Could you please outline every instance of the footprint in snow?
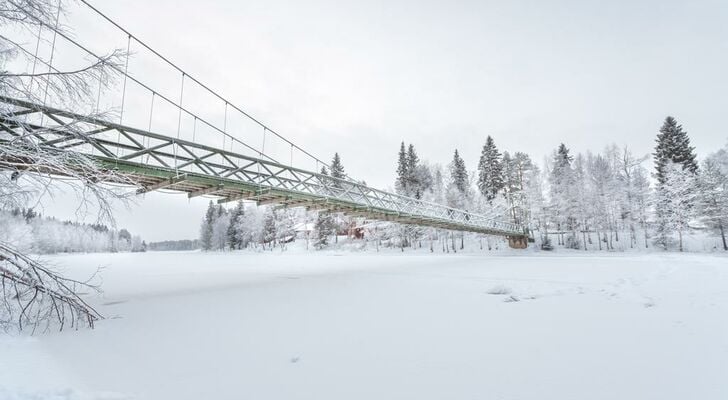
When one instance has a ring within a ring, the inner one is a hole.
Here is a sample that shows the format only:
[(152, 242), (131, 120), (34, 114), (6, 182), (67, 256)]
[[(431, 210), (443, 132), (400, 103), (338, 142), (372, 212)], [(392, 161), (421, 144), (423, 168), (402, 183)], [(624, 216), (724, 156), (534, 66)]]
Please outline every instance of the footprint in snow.
[(507, 303), (513, 302), (517, 302), (521, 300), (517, 297), (513, 295), (511, 295), (504, 299), (504, 302), (509, 302)]

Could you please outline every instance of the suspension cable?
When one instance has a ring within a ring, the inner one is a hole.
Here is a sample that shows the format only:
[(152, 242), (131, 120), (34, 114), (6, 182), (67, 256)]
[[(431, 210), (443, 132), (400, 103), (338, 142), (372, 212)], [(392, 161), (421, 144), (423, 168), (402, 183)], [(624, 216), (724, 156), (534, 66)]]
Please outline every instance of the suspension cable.
[(92, 5), (86, 0), (79, 0), (97, 14), (120, 30), (134, 39), (138, 43), (152, 53), (175, 69), (186, 74), (188, 78), (203, 88), (223, 102), (227, 103), (234, 109), (282, 140), (290, 144), (303, 153), (327, 166), (329, 165), (322, 161), (312, 154), (305, 150), (270, 128), (266, 125), (231, 102), (186, 72), (167, 58), (133, 35), (118, 23)]
[(182, 115), (182, 108), (181, 108), (183, 100), (184, 88), (185, 77), (185, 73), (183, 71), (182, 75), (181, 84), (180, 97), (179, 104), (180, 106), (178, 114), (177, 140), (178, 139), (180, 138), (181, 119)]
[[(258, 178), (258, 188), (257, 195), (258, 201), (260, 200), (260, 196), (262, 192), (262, 178), (261, 171), (260, 169), (261, 165), (260, 161), (257, 162)], [(265, 150), (265, 145), (266, 131), (267, 129), (264, 125), (263, 130), (262, 144), (262, 148), (261, 152)]]
[[(123, 86), (121, 108), (120, 113), (119, 124), (123, 126), (123, 118), (125, 103), (126, 86), (127, 82), (128, 72), (128, 68), (130, 53), (131, 36), (128, 36), (127, 45), (126, 57), (125, 62)], [(118, 131), (117, 138), (117, 143), (120, 143), (121, 131)], [(117, 146), (117, 150), (116, 155), (118, 159), (120, 147), (121, 146)]]
[[(148, 131), (151, 132), (153, 116), (154, 108), (154, 102), (156, 94), (155, 92), (152, 92), (152, 97), (150, 107), (149, 122), (148, 127)], [(147, 148), (149, 148), (150, 142), (151, 140), (147, 135), (146, 140), (146, 144)], [(149, 163), (150, 153), (148, 152), (146, 156), (146, 163)]]
[[(227, 135), (227, 120), (228, 104), (229, 103), (225, 102), (224, 115), (223, 130)], [(225, 150), (225, 136), (223, 136), (223, 142), (222, 149)], [(232, 140), (231, 142), (231, 151), (232, 149)]]
[[(96, 59), (103, 61), (104, 59), (58, 29), (53, 29), (58, 35)], [(244, 142), (228, 134), (226, 134), (219, 128), (208, 121), (198, 116), (197, 119), (214, 130), (223, 133), (231, 139), (239, 143), (250, 150), (256, 153), (260, 153), (259, 149), (256, 149)], [(154, 92), (156, 91), (136, 78), (126, 73), (119, 67), (113, 64), (109, 64), (110, 67), (126, 77), (133, 82), (150, 92)], [(157, 93), (157, 96), (164, 100), (173, 106), (181, 109), (187, 114), (191, 116), (197, 116), (195, 114), (183, 107), (182, 107), (164, 95)], [(278, 163), (278, 161), (268, 155), (262, 154), (261, 157), (264, 157), (273, 162)], [(30, 17), (39, 21), (37, 18), (31, 15)], [(41, 62), (45, 63), (42, 59), (38, 58)]]

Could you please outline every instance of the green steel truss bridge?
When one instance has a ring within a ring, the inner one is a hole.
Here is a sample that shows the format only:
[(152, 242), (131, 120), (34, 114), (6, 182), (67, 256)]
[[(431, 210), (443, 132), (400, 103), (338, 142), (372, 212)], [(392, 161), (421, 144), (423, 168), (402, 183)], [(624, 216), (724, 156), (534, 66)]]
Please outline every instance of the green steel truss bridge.
[[(113, 66), (122, 82), (115, 90), (98, 82), (98, 96), (89, 108), (76, 103), (53, 99), (42, 79), (31, 78), (30, 87), (38, 95), (22, 97), (0, 95), (0, 141), (14, 143), (28, 139), (50, 151), (82, 153), (135, 185), (139, 194), (162, 189), (186, 192), (189, 198), (214, 195), (219, 203), (241, 200), (255, 201), (258, 205), (276, 204), (282, 207), (303, 207), (316, 210), (326, 210), (369, 219), (508, 237), (511, 247), (526, 247), (527, 233), (522, 226), (481, 215), (376, 189), (350, 178), (339, 179), (317, 172), (325, 163), (233, 104), (181, 69), (85, 1), (81, 0), (81, 9), (118, 31), (125, 40), (125, 63)], [(75, 69), (60, 64), (62, 48), (71, 49), (86, 59), (103, 59), (100, 53), (63, 30), (39, 24), (53, 44), (48, 55), (38, 54), (42, 39), (21, 48), (36, 70), (59, 73)], [(154, 88), (129, 68), (135, 59), (135, 51), (144, 51), (180, 77), (176, 95)], [(198, 96), (185, 98), (185, 93), (192, 86), (214, 100), (199, 108), (210, 111), (212, 103), (218, 102), (220, 110), (206, 113), (193, 109)], [(278, 161), (265, 147), (279, 150), (283, 147), (288, 162)], [(263, 139), (260, 145), (252, 145), (245, 135)], [(135, 122), (128, 114), (143, 115), (142, 122)], [(113, 108), (114, 113), (98, 113), (107, 107)], [(236, 125), (233, 121), (236, 117), (246, 123)], [(166, 118), (160, 109), (167, 108)], [(301, 168), (308, 163), (313, 168)]]

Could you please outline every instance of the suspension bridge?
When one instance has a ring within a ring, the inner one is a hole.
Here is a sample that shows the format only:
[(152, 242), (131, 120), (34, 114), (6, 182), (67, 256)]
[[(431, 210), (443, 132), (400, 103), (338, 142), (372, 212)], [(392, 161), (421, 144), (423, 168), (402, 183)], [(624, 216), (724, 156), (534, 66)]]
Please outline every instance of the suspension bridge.
[[(0, 95), (3, 113), (0, 117), (0, 140), (11, 144), (26, 139), (50, 151), (81, 153), (136, 185), (138, 194), (164, 189), (187, 193), (188, 197), (213, 196), (221, 203), (242, 200), (253, 201), (260, 205), (276, 204), (280, 207), (303, 207), (370, 219), (508, 237), (511, 247), (526, 248), (527, 233), (524, 227), (479, 214), (376, 189), (348, 177), (336, 178), (319, 172), (319, 167), (327, 164), (255, 118), (177, 66), (85, 0), (81, 0), (81, 7), (126, 39), (124, 63), (106, 65), (119, 75), (120, 87), (113, 91), (99, 79), (96, 103), (86, 106), (48, 96), (48, 81), (35, 78), (39, 71), (61, 74), (73, 68), (59, 65), (62, 59), (109, 60), (58, 26), (40, 23), (35, 46), (15, 42), (27, 61), (30, 92), (39, 95), (19, 96)], [(151, 84), (132, 72), (135, 51), (145, 53), (179, 77), (178, 92), (174, 95)], [(206, 114), (194, 109), (195, 101), (200, 102), (201, 93), (208, 99), (200, 109), (209, 109), (210, 103), (219, 102), (221, 110)], [(252, 132), (262, 132), (260, 145), (256, 146), (243, 139)], [(286, 149), (287, 163), (274, 156), (272, 149)], [(119, 111), (115, 114), (105, 114), (98, 111), (109, 107)], [(45, 56), (39, 54), (43, 42), (48, 44)], [(77, 56), (61, 55), (64, 48)], [(191, 85), (198, 91), (190, 98)], [(301, 167), (309, 162), (314, 168)]]

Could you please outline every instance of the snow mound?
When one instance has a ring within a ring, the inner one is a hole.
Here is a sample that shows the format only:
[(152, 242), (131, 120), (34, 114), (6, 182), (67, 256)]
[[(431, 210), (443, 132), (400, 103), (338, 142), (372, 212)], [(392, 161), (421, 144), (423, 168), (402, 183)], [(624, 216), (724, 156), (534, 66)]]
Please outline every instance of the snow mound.
[(511, 293), (512, 292), (510, 288), (509, 288), (504, 285), (500, 284), (492, 287), (487, 291), (488, 294), (495, 295), (507, 295)]

